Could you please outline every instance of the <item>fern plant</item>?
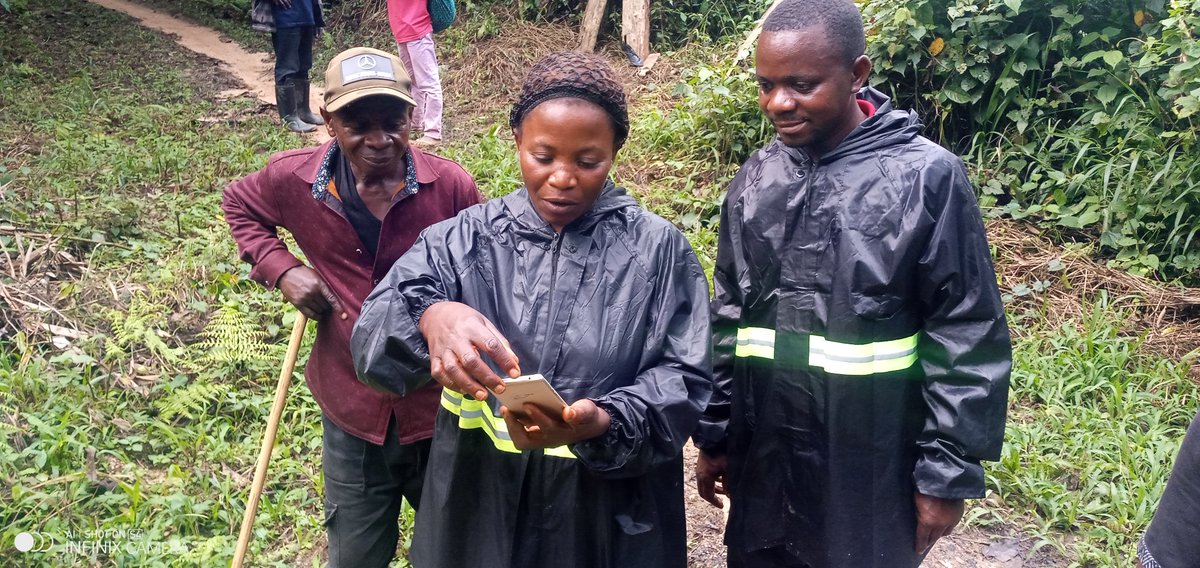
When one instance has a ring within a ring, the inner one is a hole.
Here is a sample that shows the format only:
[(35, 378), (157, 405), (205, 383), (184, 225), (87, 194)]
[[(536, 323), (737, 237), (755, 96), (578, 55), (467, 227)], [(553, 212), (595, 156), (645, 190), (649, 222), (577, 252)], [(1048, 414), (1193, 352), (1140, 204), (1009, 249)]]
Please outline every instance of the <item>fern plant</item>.
[(236, 382), (229, 377), (264, 375), (259, 371), (270, 366), (277, 348), (265, 342), (267, 335), (260, 323), (235, 305), (227, 304), (217, 309), (198, 336), (198, 341), (192, 343), (183, 358), (185, 365), (194, 374), (188, 385), (166, 390), (163, 397), (154, 402), (163, 420), (170, 421), (178, 417), (194, 420), (235, 389)]
[(215, 366), (227, 366), (234, 365), (251, 368), (267, 364), (272, 360), (273, 346), (263, 341), (267, 335), (258, 322), (232, 305), (224, 305), (215, 312), (199, 336), (201, 340), (192, 345), (192, 350), (198, 353), (188, 359), (194, 369), (198, 371)]
[(113, 330), (111, 341), (107, 342), (105, 349), (105, 360), (113, 361), (128, 356), (136, 350), (143, 349), (163, 363), (176, 364), (180, 362), (182, 349), (169, 346), (162, 338), (170, 335), (162, 329), (165, 325), (165, 315), (169, 310), (164, 306), (148, 299), (145, 294), (137, 293), (131, 299), (126, 311), (111, 310), (109, 315)]
[(184, 387), (170, 391), (167, 395), (154, 401), (154, 405), (160, 412), (159, 417), (164, 421), (169, 422), (178, 416), (182, 416), (190, 420), (194, 420), (205, 413), (212, 405), (222, 398), (232, 390), (232, 384), (216, 382), (204, 379), (200, 379)]

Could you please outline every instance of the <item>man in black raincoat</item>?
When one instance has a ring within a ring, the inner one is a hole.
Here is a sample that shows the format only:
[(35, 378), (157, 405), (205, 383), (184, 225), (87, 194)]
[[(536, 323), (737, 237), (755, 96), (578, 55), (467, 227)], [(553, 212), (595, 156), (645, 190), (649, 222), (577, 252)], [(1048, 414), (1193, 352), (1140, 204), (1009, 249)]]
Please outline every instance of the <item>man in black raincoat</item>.
[(755, 60), (762, 106), (779, 136), (746, 162), (730, 186), (722, 212), (712, 308), (716, 389), (693, 439), (701, 450), (696, 479), (702, 496), (719, 505), (716, 493), (727, 492), (732, 505), (726, 535), (730, 566), (869, 567), (900, 568), (918, 565), (934, 542), (953, 528), (963, 513), (963, 499), (984, 496), (983, 459), (998, 459), (1002, 443), (1011, 360), (1010, 341), (980, 213), (963, 163), (955, 156), (920, 135), (916, 116), (893, 108), (889, 99), (865, 84), (871, 65), (866, 56), (861, 16), (851, 0), (785, 0), (766, 20)]

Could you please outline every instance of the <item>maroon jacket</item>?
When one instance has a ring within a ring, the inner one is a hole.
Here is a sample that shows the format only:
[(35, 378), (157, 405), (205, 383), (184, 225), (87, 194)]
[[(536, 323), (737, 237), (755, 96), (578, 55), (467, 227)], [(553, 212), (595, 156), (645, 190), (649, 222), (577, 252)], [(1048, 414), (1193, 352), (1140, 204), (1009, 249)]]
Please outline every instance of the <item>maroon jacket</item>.
[(324, 279), (350, 317), (328, 317), (317, 324), (317, 337), (305, 373), (310, 390), (324, 413), (334, 424), (351, 434), (376, 444), (383, 444), (390, 416), (396, 416), (401, 444), (431, 438), (441, 388), (434, 383), (405, 397), (377, 391), (358, 381), (351, 360), (349, 345), (351, 330), (359, 315), (363, 300), (425, 228), (481, 201), (474, 180), (456, 163), (412, 148), (418, 191), (400, 191), (382, 222), (377, 258), (372, 258), (343, 212), (339, 198), (327, 188), (332, 172), (330, 164), (334, 139), (318, 147), (289, 151), (272, 156), (264, 169), (232, 183), (224, 192), (222, 207), (242, 258), (252, 264), (251, 278), (269, 288), (274, 288), (283, 272), (302, 264), (277, 235), (276, 227), (288, 229), (313, 269)]

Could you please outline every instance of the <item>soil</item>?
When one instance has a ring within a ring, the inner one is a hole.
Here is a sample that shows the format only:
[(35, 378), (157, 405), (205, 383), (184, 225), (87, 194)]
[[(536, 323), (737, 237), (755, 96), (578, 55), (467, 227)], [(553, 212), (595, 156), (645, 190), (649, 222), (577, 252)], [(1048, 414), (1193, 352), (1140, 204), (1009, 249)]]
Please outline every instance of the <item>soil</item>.
[[(183, 21), (147, 7), (124, 0), (88, 0), (101, 6), (126, 13), (139, 20), (141, 24), (173, 36), (180, 46), (218, 61), (226, 74), (243, 84), (253, 95), (266, 104), (275, 104), (274, 97), (271, 54), (250, 52), (213, 30)], [(1013, 527), (962, 527), (958, 532), (939, 541), (925, 561), (925, 565), (941, 568), (1037, 568), (1066, 566), (1070, 561), (1053, 553), (1049, 546), (1034, 550), (1036, 539), (1024, 536)], [(725, 547), (721, 541), (727, 513), (701, 499), (696, 491), (693, 471), (697, 450), (689, 444), (685, 449), (685, 495), (688, 519), (689, 566), (697, 568), (715, 568), (725, 566)], [(320, 142), (329, 138), (321, 128), (309, 139)], [(452, 69), (444, 83), (452, 87), (456, 81)], [(320, 100), (322, 92), (314, 85), (311, 100)], [(217, 98), (228, 98), (236, 94), (227, 90), (217, 94)], [(305, 558), (301, 564), (308, 565), (312, 558)], [(460, 108), (451, 103), (447, 109)], [(512, 73), (498, 73), (504, 77)]]

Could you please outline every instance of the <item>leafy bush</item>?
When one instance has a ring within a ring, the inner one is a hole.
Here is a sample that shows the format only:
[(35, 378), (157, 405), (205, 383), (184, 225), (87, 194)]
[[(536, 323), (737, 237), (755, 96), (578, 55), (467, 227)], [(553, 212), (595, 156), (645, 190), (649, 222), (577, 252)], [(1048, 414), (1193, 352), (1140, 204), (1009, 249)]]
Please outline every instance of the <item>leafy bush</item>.
[[(999, 3), (976, 0), (908, 0), (901, 2), (870, 0), (862, 6), (868, 29), (868, 52), (874, 62), (876, 75), (902, 106), (916, 109), (936, 127), (935, 138), (961, 150), (976, 132), (999, 132), (1011, 125), (1027, 126), (1033, 119), (1052, 114), (1075, 113), (1111, 103), (1124, 89), (1142, 90), (1158, 77), (1141, 76), (1160, 62), (1139, 60), (1139, 73), (1129, 74), (1127, 53), (1144, 52), (1143, 45), (1153, 45), (1153, 34), (1163, 26), (1154, 22), (1152, 13), (1122, 11), (1125, 1), (1063, 0), (1039, 3), (1008, 0)], [(1145, 29), (1134, 24), (1141, 20)]]
[(1200, 161), (1186, 154), (1186, 146), (1140, 124), (1119, 130), (1122, 136), (1099, 136), (1089, 123), (1050, 123), (1029, 129), (1028, 138), (995, 136), (995, 144), (978, 144), (972, 158), (985, 203), (1007, 198), (1012, 199), (999, 209), (1015, 218), (1043, 218), (1063, 228), (1095, 236), (1100, 245), (1115, 253), (1111, 262), (1139, 273), (1155, 271), (1178, 274), (1194, 273), (1200, 266), (1200, 254), (1197, 250), (1197, 219), (1200, 214)]
[(636, 116), (631, 144), (637, 146), (637, 151), (710, 161), (715, 165), (739, 165), (774, 135), (773, 129), (757, 106), (757, 84), (749, 71), (730, 63), (713, 63), (684, 71), (683, 80), (676, 85), (672, 93), (677, 103), (669, 110), (649, 109)]
[(1193, 31), (1200, 25), (1200, 0), (1151, 0), (1138, 10), (1121, 0), (1060, 0), (1053, 2), (958, 0), (866, 0), (862, 6), (868, 29), (868, 52), (875, 64), (880, 87), (891, 92), (901, 105), (917, 109), (930, 127), (928, 134), (947, 146), (972, 156), (986, 204), (998, 204), (1015, 217), (1030, 217), (1096, 239), (1113, 255), (1112, 262), (1138, 272), (1190, 277), (1200, 268), (1200, 255), (1192, 251), (1194, 236), (1200, 229), (1196, 152), (1197, 126), (1191, 119), (1200, 109), (1200, 47)]

